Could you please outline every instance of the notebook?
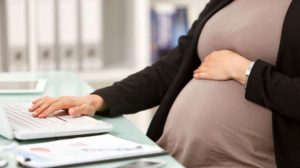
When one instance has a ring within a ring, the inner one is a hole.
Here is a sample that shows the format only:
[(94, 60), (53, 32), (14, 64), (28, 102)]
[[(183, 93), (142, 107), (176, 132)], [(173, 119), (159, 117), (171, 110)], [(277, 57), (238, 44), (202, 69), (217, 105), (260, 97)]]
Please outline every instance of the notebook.
[(82, 164), (86, 163), (95, 162), (104, 162), (125, 159), (158, 155), (167, 154), (160, 147), (152, 145), (148, 145), (137, 143), (120, 138), (109, 134), (104, 134), (106, 135), (101, 135), (85, 137), (68, 139), (64, 140), (59, 140), (50, 142), (19, 146), (17, 149), (17, 159), (23, 166), (30, 167), (60, 167), (68, 165)]
[(29, 103), (21, 103), (17, 104), (12, 104), (0, 105), (0, 121), (1, 125), (0, 130), (0, 135), (9, 139), (14, 139), (26, 140), (33, 139), (48, 138), (80, 135), (102, 133), (111, 131), (114, 128), (111, 124), (98, 120), (88, 116), (77, 117), (73, 117), (64, 112), (58, 112), (54, 115), (50, 117), (44, 118), (34, 118), (30, 112), (28, 112), (28, 108), (32, 105)]

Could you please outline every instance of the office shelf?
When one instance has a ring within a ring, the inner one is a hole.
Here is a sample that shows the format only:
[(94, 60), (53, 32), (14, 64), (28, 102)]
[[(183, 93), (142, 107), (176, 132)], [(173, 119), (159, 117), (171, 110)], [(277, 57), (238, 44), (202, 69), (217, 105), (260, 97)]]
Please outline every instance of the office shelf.
[[(98, 0), (102, 2), (102, 10), (101, 14), (102, 18), (102, 37), (101, 46), (97, 52), (100, 52), (102, 56), (102, 64), (99, 69), (89, 70), (84, 70), (81, 68), (75, 70), (69, 69), (61, 69), (78, 72), (81, 78), (89, 82), (102, 82), (115, 80), (119, 80), (151, 64), (150, 41), (150, 10), (153, 5), (164, 3), (179, 5), (193, 6), (199, 10), (193, 13), (195, 13), (191, 20), (193, 20), (199, 12), (204, 6), (208, 0), (184, 0), (126, 0), (122, 1), (118, 0)], [(56, 55), (61, 53), (55, 51), (51, 46), (40, 46), (36, 38), (37, 24), (38, 20), (35, 16), (37, 2), (48, 1), (52, 0), (28, 0), (26, 8), (28, 20), (27, 31), (28, 40), (27, 49), (23, 51), (28, 53), (29, 58), (27, 62), (28, 66), (28, 70), (33, 71), (46, 70), (48, 69), (38, 69), (43, 64), (47, 64), (47, 61), (43, 62), (38, 60), (39, 55), (44, 54), (44, 56), (51, 55)], [(5, 24), (0, 23), (0, 37), (2, 37), (0, 43), (1, 69), (4, 71), (8, 71), (8, 58), (3, 56), (9, 54), (11, 51), (5, 42), (7, 42), (5, 35), (7, 32)], [(0, 21), (4, 23), (7, 18), (5, 15), (5, 7), (9, 0), (3, 0), (0, 4), (1, 12)], [(60, 67), (52, 65), (50, 70), (60, 70)], [(72, 50), (73, 47), (63, 46), (63, 50)], [(77, 52), (80, 54), (86, 49), (83, 47)], [(59, 0), (53, 0), (53, 2), (59, 2)], [(85, 0), (73, 0), (79, 2)], [(92, 44), (90, 46), (95, 48)]]

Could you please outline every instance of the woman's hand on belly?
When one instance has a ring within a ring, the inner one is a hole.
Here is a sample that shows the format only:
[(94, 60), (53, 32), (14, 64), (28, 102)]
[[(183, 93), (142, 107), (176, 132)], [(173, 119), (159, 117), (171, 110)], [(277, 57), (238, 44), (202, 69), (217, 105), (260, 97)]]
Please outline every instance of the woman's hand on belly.
[(245, 73), (251, 62), (251, 61), (236, 53), (232, 51), (226, 50), (223, 50), (219, 51), (215, 51), (210, 54), (206, 56), (203, 62), (194, 72), (194, 78), (198, 79), (217, 80), (230, 80), (232, 79), (237, 81), (242, 84), (245, 84)]

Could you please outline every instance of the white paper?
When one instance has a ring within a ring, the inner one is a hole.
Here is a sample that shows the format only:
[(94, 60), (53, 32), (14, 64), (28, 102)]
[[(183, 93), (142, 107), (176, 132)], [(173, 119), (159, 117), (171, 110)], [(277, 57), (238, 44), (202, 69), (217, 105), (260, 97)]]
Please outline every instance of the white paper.
[(160, 147), (156, 146), (146, 145), (133, 142), (110, 135), (106, 134), (107, 135), (102, 135), (79, 138), (75, 138), (71, 139), (54, 141), (52, 142), (27, 145), (20, 146), (17, 150), (19, 161), (23, 162), (26, 158), (30, 158), (31, 161), (26, 163), (25, 165), (38, 166), (38, 167), (59, 166), (71, 164), (82, 163), (96, 161), (101, 161), (120, 158), (135, 156), (145, 155), (149, 154), (162, 153), (163, 151)]

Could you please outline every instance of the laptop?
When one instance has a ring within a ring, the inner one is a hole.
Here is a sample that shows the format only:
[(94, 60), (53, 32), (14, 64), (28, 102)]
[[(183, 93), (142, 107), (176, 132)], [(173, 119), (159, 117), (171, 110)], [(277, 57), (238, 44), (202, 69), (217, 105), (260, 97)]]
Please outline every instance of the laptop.
[(47, 138), (61, 137), (70, 136), (92, 134), (100, 133), (104, 133), (112, 131), (113, 127), (111, 124), (98, 120), (88, 116), (77, 117), (73, 117), (69, 115), (65, 112), (60, 111), (49, 117), (45, 118), (34, 118), (30, 112), (28, 112), (28, 108), (32, 105), (29, 103), (20, 103), (16, 104), (10, 104), (0, 105), (0, 121), (1, 125), (0, 130), (0, 135), (8, 139), (14, 139), (25, 140)]

